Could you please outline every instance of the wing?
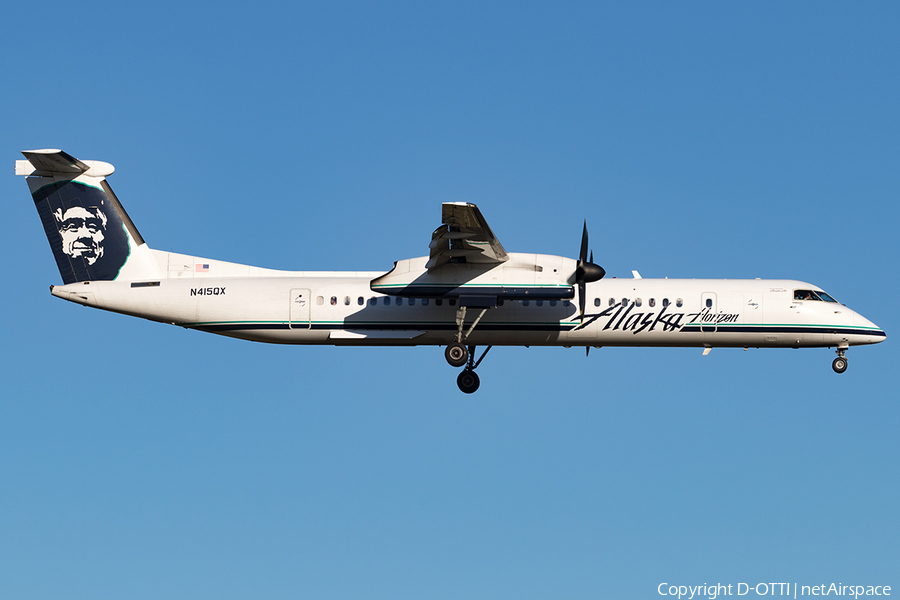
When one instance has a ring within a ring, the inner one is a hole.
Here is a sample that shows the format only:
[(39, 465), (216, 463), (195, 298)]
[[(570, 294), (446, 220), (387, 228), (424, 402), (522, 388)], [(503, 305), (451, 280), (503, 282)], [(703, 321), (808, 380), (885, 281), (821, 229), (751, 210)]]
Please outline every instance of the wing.
[(435, 230), (430, 245), (430, 255), (425, 269), (432, 270), (449, 262), (470, 263), (501, 263), (508, 260), (508, 255), (493, 233), (475, 204), (460, 202), (456, 203), (443, 203), (442, 208), (442, 225)]

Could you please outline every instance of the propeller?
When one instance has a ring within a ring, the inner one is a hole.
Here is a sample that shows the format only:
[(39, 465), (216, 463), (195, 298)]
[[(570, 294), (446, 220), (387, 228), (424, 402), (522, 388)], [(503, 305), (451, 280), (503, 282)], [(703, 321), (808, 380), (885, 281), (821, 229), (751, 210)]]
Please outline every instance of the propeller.
[(593, 251), (590, 252), (590, 258), (588, 261), (588, 232), (585, 219), (581, 246), (575, 274), (575, 280), (578, 286), (580, 317), (583, 324), (583, 321), (586, 308), (586, 284), (592, 282), (602, 279), (606, 273), (602, 267), (593, 263)]

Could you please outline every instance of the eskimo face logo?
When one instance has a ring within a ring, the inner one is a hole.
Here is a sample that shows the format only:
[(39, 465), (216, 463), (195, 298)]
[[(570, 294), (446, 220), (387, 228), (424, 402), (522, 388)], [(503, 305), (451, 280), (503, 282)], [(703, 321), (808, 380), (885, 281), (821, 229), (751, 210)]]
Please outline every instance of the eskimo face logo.
[(107, 217), (98, 207), (82, 207), (76, 206), (64, 211), (60, 208), (54, 213), (62, 243), (62, 252), (73, 259), (79, 258), (84, 260), (88, 266), (93, 266), (104, 254), (104, 243), (106, 236)]
[(115, 204), (103, 189), (75, 181), (57, 181), (37, 188), (32, 194), (60, 272), (66, 285), (80, 281), (105, 280), (115, 280), (130, 256), (132, 247), (129, 235)]

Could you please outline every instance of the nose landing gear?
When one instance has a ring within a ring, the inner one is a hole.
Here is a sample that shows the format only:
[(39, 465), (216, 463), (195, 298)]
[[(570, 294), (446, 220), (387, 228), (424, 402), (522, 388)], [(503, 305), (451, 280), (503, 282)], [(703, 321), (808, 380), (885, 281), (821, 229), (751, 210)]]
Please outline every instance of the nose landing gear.
[(845, 349), (840, 347), (836, 352), (839, 356), (832, 362), (832, 367), (835, 372), (840, 374), (846, 371), (848, 366), (848, 361), (844, 355)]
[(480, 379), (475, 372), (475, 370), (485, 357), (492, 346), (488, 346), (476, 362), (474, 358), (476, 347), (470, 344), (467, 348), (461, 344), (456, 343), (450, 345), (445, 353), (450, 363), (450, 349), (457, 346), (464, 351), (464, 360), (460, 363), (453, 366), (460, 366), (465, 363), (465, 367), (460, 373), (457, 378), (457, 384), (459, 388), (463, 393), (470, 394), (474, 393), (480, 387)]

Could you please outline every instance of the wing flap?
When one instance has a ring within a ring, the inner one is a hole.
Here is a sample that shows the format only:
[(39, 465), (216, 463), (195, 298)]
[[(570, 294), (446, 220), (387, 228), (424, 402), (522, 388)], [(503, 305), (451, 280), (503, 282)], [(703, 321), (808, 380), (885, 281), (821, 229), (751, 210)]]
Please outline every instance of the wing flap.
[(451, 261), (456, 262), (487, 264), (508, 261), (508, 255), (493, 233), (476, 205), (469, 203), (443, 203), (442, 208), (442, 225), (435, 230), (429, 245), (430, 251), (426, 269), (431, 270), (439, 267)]

